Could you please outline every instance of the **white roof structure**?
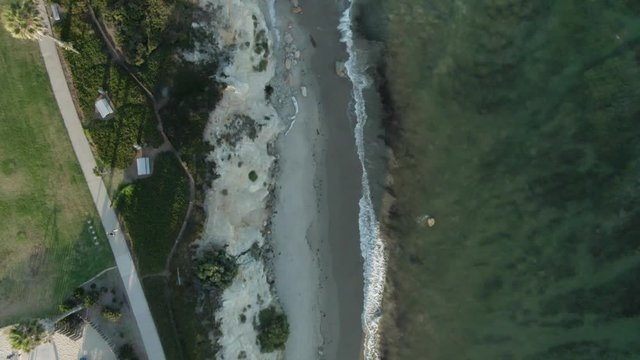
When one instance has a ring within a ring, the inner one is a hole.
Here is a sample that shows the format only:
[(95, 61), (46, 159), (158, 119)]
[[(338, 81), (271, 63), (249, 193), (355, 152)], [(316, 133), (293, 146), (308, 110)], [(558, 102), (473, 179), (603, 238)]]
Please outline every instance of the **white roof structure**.
[(62, 20), (61, 19), (59, 10), (59, 6), (57, 3), (53, 3), (51, 4), (52, 16), (55, 22)]
[(143, 176), (150, 175), (151, 171), (150, 162), (148, 157), (139, 157), (141, 158), (137, 158), (137, 170), (138, 176)]
[(105, 119), (114, 113), (114, 111), (110, 103), (107, 98), (103, 97), (101, 98), (95, 102), (95, 107), (97, 111), (102, 119)]

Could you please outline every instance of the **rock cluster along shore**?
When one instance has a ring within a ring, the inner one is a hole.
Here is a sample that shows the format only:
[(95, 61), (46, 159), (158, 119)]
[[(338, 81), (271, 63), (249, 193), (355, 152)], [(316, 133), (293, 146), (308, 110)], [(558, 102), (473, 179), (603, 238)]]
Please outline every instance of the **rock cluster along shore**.
[[(287, 31), (284, 36), (285, 48), (285, 61), (284, 65), (286, 70), (291, 70), (292, 67), (297, 65), (297, 63), (300, 58), (301, 53), (293, 43), (294, 38), (291, 32)], [(291, 29), (293, 25), (289, 24), (289, 29)]]

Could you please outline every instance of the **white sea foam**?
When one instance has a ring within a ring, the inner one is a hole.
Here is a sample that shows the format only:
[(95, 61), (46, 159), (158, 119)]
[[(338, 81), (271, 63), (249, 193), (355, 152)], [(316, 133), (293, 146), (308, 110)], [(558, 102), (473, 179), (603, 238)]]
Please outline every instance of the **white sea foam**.
[(341, 33), (341, 41), (345, 43), (349, 57), (345, 65), (347, 74), (353, 84), (352, 93), (356, 117), (355, 136), (357, 150), (363, 173), (361, 182), (362, 186), (362, 196), (359, 202), (359, 226), (361, 250), (364, 261), (364, 307), (362, 317), (364, 336), (364, 360), (376, 360), (380, 358), (379, 349), (379, 332), (383, 291), (385, 282), (386, 264), (384, 244), (380, 235), (379, 224), (372, 203), (367, 171), (365, 164), (364, 129), (367, 119), (363, 90), (371, 84), (363, 69), (363, 64), (359, 64), (358, 51), (354, 44), (351, 13), (353, 5), (352, 0), (347, 9), (343, 12), (338, 29)]

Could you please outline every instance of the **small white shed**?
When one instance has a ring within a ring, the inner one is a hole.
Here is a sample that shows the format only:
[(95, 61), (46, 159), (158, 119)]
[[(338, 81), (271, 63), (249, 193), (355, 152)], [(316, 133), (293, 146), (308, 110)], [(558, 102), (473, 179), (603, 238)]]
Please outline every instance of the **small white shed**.
[(110, 117), (114, 112), (114, 111), (107, 97), (100, 97), (95, 103), (95, 108), (98, 113), (99, 114), (101, 119), (106, 119)]
[(139, 157), (141, 158), (137, 158), (137, 172), (138, 176), (146, 176), (151, 174), (151, 172), (150, 161), (148, 157)]
[(59, 5), (56, 3), (52, 3), (51, 6), (52, 17), (55, 22), (59, 21), (61, 20), (60, 11)]

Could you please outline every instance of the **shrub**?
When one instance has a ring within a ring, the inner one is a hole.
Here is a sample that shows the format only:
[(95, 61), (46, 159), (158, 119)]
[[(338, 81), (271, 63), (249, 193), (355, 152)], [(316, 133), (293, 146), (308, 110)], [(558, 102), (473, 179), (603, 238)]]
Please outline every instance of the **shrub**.
[(258, 176), (256, 172), (252, 170), (252, 171), (249, 172), (248, 176), (251, 181), (254, 182), (257, 180)]
[(118, 352), (118, 358), (122, 360), (137, 360), (138, 358), (133, 348), (130, 344), (125, 344), (120, 347), (120, 348)]
[(222, 250), (216, 250), (218, 251), (205, 253), (202, 259), (197, 262), (196, 269), (196, 275), (204, 284), (223, 289), (230, 285), (237, 272), (237, 265), (234, 258), (230, 257)]
[(25, 352), (29, 352), (45, 341), (45, 333), (44, 328), (38, 320), (33, 319), (27, 321), (21, 322), (11, 328), (9, 334), (9, 339), (12, 347), (17, 350)]
[(78, 301), (78, 302), (82, 302), (83, 298), (84, 298), (85, 292), (83, 288), (79, 287), (75, 289), (73, 295), (74, 299)]
[(285, 314), (277, 310), (275, 306), (272, 305), (260, 311), (259, 316), (259, 322), (257, 326), (258, 336), (258, 341), (260, 345), (261, 352), (266, 353), (284, 349), (289, 333), (289, 325)]
[(71, 310), (71, 308), (67, 306), (67, 305), (63, 303), (58, 305), (58, 312), (60, 313), (64, 313), (70, 310)]
[(122, 314), (118, 309), (115, 309), (110, 307), (106, 307), (102, 309), (101, 314), (105, 319), (114, 322), (118, 321), (121, 318)]
[(66, 299), (63, 302), (57, 306), (60, 313), (63, 313), (68, 311), (79, 305), (82, 302), (75, 297), (71, 297)]

